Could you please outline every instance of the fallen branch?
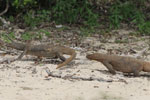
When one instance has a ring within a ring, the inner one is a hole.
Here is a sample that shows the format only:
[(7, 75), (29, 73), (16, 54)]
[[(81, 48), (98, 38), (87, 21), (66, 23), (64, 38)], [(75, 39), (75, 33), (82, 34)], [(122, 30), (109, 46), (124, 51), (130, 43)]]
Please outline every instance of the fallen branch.
[(18, 59), (5, 59), (1, 61), (0, 60), (0, 64), (6, 63), (9, 64), (17, 60)]
[[(4, 15), (8, 10), (9, 8), (9, 0), (6, 0), (6, 7), (4, 11), (0, 13), (0, 16)], [(5, 25), (2, 26), (7, 27), (10, 25), (10, 22), (7, 22), (4, 18), (0, 17), (1, 22)]]
[(47, 73), (49, 75), (44, 78), (52, 77), (64, 79), (67, 80), (65, 79), (79, 80), (89, 81), (93, 81), (106, 82), (124, 82), (126, 85), (127, 83), (125, 80), (121, 79), (116, 80), (110, 79), (107, 80), (103, 78), (99, 77), (100, 78), (89, 76), (91, 77), (86, 77), (76, 76), (75, 74), (71, 75), (67, 75), (63, 76), (59, 73), (51, 72), (49, 68), (45, 68), (45, 70)]
[(9, 2), (10, 1), (6, 0), (6, 7), (4, 11), (0, 13), (0, 16), (4, 15), (8, 10), (9, 6)]

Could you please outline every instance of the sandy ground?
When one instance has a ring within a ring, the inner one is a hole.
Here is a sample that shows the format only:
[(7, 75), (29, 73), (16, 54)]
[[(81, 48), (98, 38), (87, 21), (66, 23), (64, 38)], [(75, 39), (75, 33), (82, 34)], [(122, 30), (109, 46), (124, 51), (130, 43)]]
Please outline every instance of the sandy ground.
[[(133, 78), (135, 77), (127, 77), (123, 76), (123, 74), (118, 72), (117, 75), (111, 75), (107, 70), (101, 63), (94, 61), (90, 61), (85, 58), (85, 54), (81, 56), (78, 52), (77, 57), (73, 63), (61, 69), (55, 69), (57, 65), (55, 64), (41, 64), (35, 65), (33, 61), (25, 61), (27, 60), (21, 61), (16, 61), (10, 64), (1, 64), (0, 67), (0, 100), (149, 100), (150, 96), (150, 77), (146, 76), (139, 77)], [(78, 76), (83, 77), (83, 78), (92, 76), (92, 77), (105, 79), (106, 81), (99, 81), (95, 80), (91, 81), (74, 79), (65, 79), (54, 77), (44, 78), (47, 74), (45, 70), (43, 69), (47, 67), (51, 70), (49, 71), (55, 72), (62, 76), (62, 77), (69, 74), (70, 75), (74, 75)], [(108, 80), (114, 80), (111, 82), (106, 82)], [(26, 57), (22, 58), (26, 60)], [(125, 80), (123, 81), (118, 81), (120, 80)]]

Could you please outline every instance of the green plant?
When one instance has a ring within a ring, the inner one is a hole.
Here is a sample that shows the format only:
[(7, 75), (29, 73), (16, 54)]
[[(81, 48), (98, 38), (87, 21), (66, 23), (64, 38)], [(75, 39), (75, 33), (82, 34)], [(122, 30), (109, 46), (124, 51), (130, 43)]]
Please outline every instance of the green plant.
[(23, 19), (25, 23), (25, 25), (32, 27), (35, 27), (36, 26), (38, 22), (37, 19), (34, 18), (35, 16), (34, 17), (34, 13), (31, 9), (30, 11), (26, 13), (23, 17)]
[(37, 0), (11, 0), (13, 1), (12, 5), (14, 6), (18, 9), (23, 9), (27, 8), (31, 6), (33, 7), (35, 4), (36, 6)]
[(114, 28), (119, 28), (120, 27), (120, 23), (122, 22), (126, 22), (131, 23), (129, 22), (133, 20), (137, 20), (136, 17), (136, 16), (139, 12), (135, 5), (130, 1), (127, 1), (123, 3), (124, 2), (118, 2), (120, 1), (116, 2), (115, 5), (114, 3), (110, 9), (110, 15), (109, 19), (111, 24), (110, 25), (111, 29), (114, 25)]
[(40, 10), (36, 12), (32, 10), (31, 10), (25, 14), (23, 18), (24, 21), (26, 26), (28, 26), (32, 28), (36, 26), (37, 26), (43, 22), (49, 22), (50, 20), (50, 15), (49, 17), (50, 12), (46, 10)]
[(9, 16), (8, 20), (11, 22), (14, 22), (15, 20), (13, 16)]
[(39, 32), (32, 34), (31, 32), (27, 32), (23, 34), (22, 33), (21, 38), (24, 40), (29, 40), (36, 39), (40, 39), (40, 41), (43, 37), (43, 34), (40, 32)]
[(134, 19), (134, 15), (135, 16), (138, 11), (139, 13), (139, 10), (137, 9), (135, 4), (130, 1), (126, 1), (128, 2), (122, 3), (120, 5), (120, 10), (122, 17), (123, 15), (123, 20), (127, 22), (129, 22)]
[(134, 15), (134, 19), (135, 20), (131, 21), (137, 25), (137, 28), (141, 34), (145, 34), (150, 35), (150, 21), (146, 21), (145, 15), (144, 14), (140, 12), (136, 12), (135, 17)]
[(57, 0), (55, 4), (55, 7), (54, 5), (52, 9), (53, 13), (53, 17), (57, 24), (58, 22), (58, 24), (67, 23), (71, 24), (78, 23), (83, 23), (92, 26), (97, 24), (98, 15), (97, 14), (93, 12), (93, 9), (91, 5), (88, 0)]
[(124, 22), (130, 24), (138, 25), (144, 22), (145, 22), (145, 18), (144, 14), (140, 11), (141, 10), (137, 8), (137, 6), (132, 2), (134, 1), (130, 1), (122, 2), (119, 1), (115, 3), (115, 5), (114, 3), (110, 9), (110, 15), (109, 19), (111, 24), (110, 23), (110, 28), (115, 27), (113, 28), (118, 28), (120, 27), (120, 23)]
[(139, 11), (136, 11), (133, 17), (133, 20), (131, 22), (134, 24), (140, 24), (145, 22), (145, 17), (143, 13)]
[(81, 33), (80, 35), (83, 36), (89, 36), (94, 33), (95, 33), (95, 31), (94, 27), (86, 28), (88, 27), (80, 27)]
[(27, 32), (23, 34), (22, 33), (21, 38), (24, 40), (30, 40), (36, 35), (34, 35), (29, 32)]
[(140, 24), (138, 24), (138, 30), (139, 30), (141, 34), (145, 34), (150, 35), (150, 21), (146, 21), (148, 22), (144, 22)]
[[(3, 40), (6, 42), (10, 43), (12, 41), (9, 39), (13, 39), (11, 40), (15, 39), (15, 37), (14, 32), (10, 32), (9, 34), (5, 33), (1, 33), (0, 35), (2, 36), (0, 36), (2, 39)], [(9, 38), (8, 39), (8, 37), (9, 37)]]
[(43, 34), (39, 32), (38, 31), (38, 35), (37, 33), (35, 37), (36, 39), (40, 39), (40, 41), (43, 37)]
[(49, 32), (46, 30), (42, 30), (44, 29), (40, 30), (40, 32), (44, 33), (46, 36), (50, 36), (50, 32)]
[(87, 9), (87, 17), (86, 14), (83, 18), (85, 19), (84, 24), (90, 26), (97, 26), (98, 24), (97, 20), (98, 18), (98, 14), (92, 12), (91, 10)]
[(43, 22), (49, 22), (51, 19), (50, 14), (51, 14), (50, 10), (38, 10), (36, 16), (36, 18)]
[(109, 21), (110, 19), (110, 28), (114, 28), (112, 27), (117, 28), (121, 27), (120, 26), (120, 24), (123, 18), (123, 15), (121, 15), (120, 5), (120, 1), (119, 3), (114, 3), (116, 4), (112, 5), (112, 8), (111, 6), (109, 13), (110, 11)]

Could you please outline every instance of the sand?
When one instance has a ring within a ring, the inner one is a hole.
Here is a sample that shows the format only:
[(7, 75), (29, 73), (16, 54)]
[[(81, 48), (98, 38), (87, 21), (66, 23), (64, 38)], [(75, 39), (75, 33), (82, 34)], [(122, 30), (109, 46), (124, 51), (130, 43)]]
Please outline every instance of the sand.
[[(116, 75), (111, 75), (104, 66), (100, 62), (92, 61), (87, 60), (83, 54), (82, 57), (78, 51), (77, 57), (73, 62), (73, 63), (68, 65), (63, 68), (59, 69), (56, 69), (57, 65), (49, 63), (50, 64), (41, 64), (35, 65), (33, 60), (28, 60), (16, 61), (10, 64), (0, 64), (0, 100), (149, 100), (150, 96), (150, 79), (148, 76), (136, 77), (125, 77), (122, 73), (118, 72), (117, 73)], [(47, 75), (45, 68), (49, 68), (49, 70), (56, 73), (63, 77), (67, 75), (72, 75), (84, 78), (89, 77), (101, 78), (105, 80), (106, 81), (89, 80), (71, 79), (67, 78), (65, 79), (49, 76), (51, 77), (45, 78)], [(112, 80), (111, 82), (107, 82), (107, 80)], [(27, 59), (25, 56), (23, 59)], [(119, 80), (123, 80), (124, 81), (119, 81)], [(4, 57), (7, 58), (7, 56)], [(12, 56), (15, 57), (17, 56)]]

